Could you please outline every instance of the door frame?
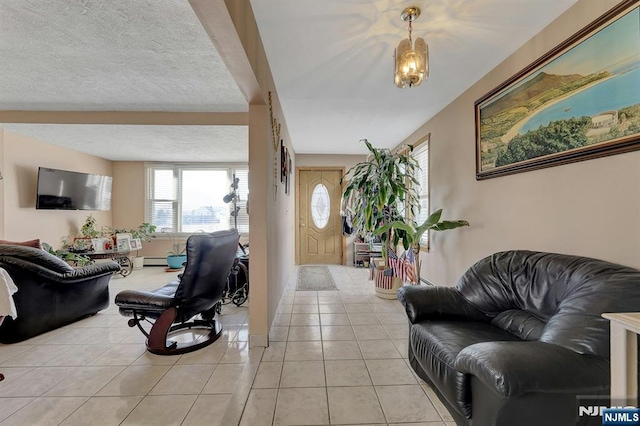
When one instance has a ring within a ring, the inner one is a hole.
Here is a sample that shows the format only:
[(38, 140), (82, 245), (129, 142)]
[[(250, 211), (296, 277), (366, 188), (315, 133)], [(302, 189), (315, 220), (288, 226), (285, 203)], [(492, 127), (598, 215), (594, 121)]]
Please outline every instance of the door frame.
[[(295, 191), (295, 265), (300, 265), (299, 240), (299, 201), (300, 195), (299, 186), (301, 181), (300, 176), (300, 171), (339, 171), (343, 177), (345, 173), (345, 167), (335, 166), (337, 167), (296, 167), (296, 184), (298, 187)], [(341, 233), (342, 247), (341, 264), (346, 266), (346, 237)], [(341, 185), (341, 195), (344, 189), (344, 182)]]

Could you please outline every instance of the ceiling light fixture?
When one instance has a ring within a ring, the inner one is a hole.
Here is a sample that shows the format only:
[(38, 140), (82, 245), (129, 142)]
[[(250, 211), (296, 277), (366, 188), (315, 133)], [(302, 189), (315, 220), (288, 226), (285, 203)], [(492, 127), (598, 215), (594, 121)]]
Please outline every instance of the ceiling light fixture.
[(423, 38), (416, 38), (414, 47), (412, 36), (412, 22), (420, 16), (421, 10), (417, 7), (414, 6), (404, 9), (401, 15), (402, 20), (408, 23), (408, 29), (409, 37), (401, 41), (395, 51), (394, 60), (395, 67), (394, 82), (398, 88), (412, 87), (416, 87), (420, 85), (422, 81), (428, 79), (429, 64), (428, 63), (428, 47)]

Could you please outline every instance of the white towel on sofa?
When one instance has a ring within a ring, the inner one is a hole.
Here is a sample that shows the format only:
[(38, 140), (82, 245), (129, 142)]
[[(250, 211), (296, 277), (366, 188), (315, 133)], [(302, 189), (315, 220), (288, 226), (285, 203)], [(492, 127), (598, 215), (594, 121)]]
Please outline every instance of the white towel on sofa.
[(0, 317), (5, 316), (10, 316), (14, 319), (17, 318), (17, 312), (13, 298), (13, 294), (19, 290), (8, 273), (4, 268), (0, 268)]

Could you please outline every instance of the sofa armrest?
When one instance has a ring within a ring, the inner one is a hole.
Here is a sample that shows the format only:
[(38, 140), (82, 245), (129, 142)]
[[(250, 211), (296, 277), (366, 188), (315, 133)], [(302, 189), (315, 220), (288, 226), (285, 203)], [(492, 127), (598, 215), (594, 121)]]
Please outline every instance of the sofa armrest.
[(111, 274), (120, 270), (119, 264), (113, 261), (109, 261), (107, 262), (97, 263), (78, 268), (73, 271), (63, 275), (63, 281), (80, 281), (105, 275)]
[(489, 318), (463, 298), (456, 288), (451, 287), (429, 286), (406, 286), (399, 289), (397, 294), (400, 301), (405, 307), (410, 322), (414, 324), (423, 320), (465, 320), (485, 322), (490, 322)]
[(457, 356), (454, 367), (460, 372), (473, 375), (504, 398), (516, 397), (527, 392), (565, 393), (585, 393), (607, 390), (610, 385), (610, 368), (608, 360), (596, 356), (582, 355), (558, 345), (540, 342), (512, 342), (501, 341), (478, 343), (464, 348)]

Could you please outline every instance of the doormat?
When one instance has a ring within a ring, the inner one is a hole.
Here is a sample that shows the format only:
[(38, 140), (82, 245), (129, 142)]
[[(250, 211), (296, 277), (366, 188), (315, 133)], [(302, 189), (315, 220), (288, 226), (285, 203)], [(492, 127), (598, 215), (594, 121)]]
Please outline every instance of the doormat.
[(319, 265), (315, 266), (299, 266), (297, 285), (295, 290), (299, 291), (313, 291), (338, 290), (327, 266)]

